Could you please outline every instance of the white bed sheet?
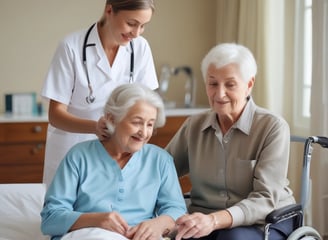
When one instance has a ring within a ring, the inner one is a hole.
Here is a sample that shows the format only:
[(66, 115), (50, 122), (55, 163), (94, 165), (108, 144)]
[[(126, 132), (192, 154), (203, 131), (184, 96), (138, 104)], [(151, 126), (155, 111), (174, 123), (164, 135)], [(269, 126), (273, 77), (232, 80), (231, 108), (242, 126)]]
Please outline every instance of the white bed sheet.
[(86, 228), (82, 229), (76, 230), (67, 234), (63, 236), (62, 240), (102, 240), (106, 239), (115, 240), (128, 240), (128, 239), (121, 235), (117, 233), (103, 229), (99, 228)]
[[(99, 228), (85, 228), (83, 229), (76, 230), (67, 234), (62, 237), (62, 240), (130, 240), (117, 233), (103, 229)], [(162, 238), (159, 240), (171, 240), (168, 238)]]
[(43, 204), (46, 188), (44, 184), (0, 184), (0, 240), (49, 240), (50, 238), (41, 234), (40, 227), (41, 219), (40, 214)]

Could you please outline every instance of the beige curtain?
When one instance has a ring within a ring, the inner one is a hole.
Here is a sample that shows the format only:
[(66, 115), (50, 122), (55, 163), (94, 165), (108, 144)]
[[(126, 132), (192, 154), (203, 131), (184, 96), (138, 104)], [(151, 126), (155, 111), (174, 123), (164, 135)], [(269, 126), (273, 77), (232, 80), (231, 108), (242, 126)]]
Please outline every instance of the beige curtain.
[[(312, 22), (313, 20), (313, 50), (312, 77), (311, 100), (311, 135), (319, 135), (328, 136), (328, 54), (328, 0), (315, 0), (312, 2), (313, 6)], [(319, 188), (313, 189), (313, 209), (314, 213), (313, 224), (319, 228), (320, 232), (328, 237), (328, 189), (325, 184), (318, 184)], [(327, 170), (328, 172), (328, 150), (317, 147), (313, 153), (312, 169), (315, 174), (313, 174), (313, 182), (318, 183), (327, 183), (328, 179)]]
[(255, 101), (258, 105), (268, 108), (282, 115), (285, 107), (283, 87), (284, 81), (284, 68), (285, 64), (284, 59), (285, 50), (284, 41), (285, 24), (284, 15), (284, 1), (282, 0), (217, 0), (217, 10), (218, 14), (217, 21), (217, 42), (236, 42), (244, 45), (251, 49), (254, 54), (258, 64), (258, 73), (256, 79), (256, 83), (252, 94)]

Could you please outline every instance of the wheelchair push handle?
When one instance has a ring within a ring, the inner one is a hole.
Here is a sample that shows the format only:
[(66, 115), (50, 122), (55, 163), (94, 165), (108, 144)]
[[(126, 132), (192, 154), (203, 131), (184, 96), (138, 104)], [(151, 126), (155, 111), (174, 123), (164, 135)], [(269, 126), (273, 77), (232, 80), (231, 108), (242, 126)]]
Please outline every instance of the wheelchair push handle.
[(321, 147), (326, 148), (328, 148), (328, 139), (327, 137), (319, 136), (313, 136), (308, 139), (311, 139), (313, 143), (319, 143), (317, 144), (321, 145)]

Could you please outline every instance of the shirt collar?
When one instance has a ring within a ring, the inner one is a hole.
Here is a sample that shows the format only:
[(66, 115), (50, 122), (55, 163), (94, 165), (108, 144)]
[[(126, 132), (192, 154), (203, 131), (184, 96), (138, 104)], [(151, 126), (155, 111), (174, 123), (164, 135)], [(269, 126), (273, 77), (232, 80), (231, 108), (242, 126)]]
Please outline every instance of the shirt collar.
[(211, 127), (214, 129), (219, 129), (217, 118), (217, 117), (216, 113), (212, 110), (211, 110), (207, 112), (205, 116), (204, 120), (201, 126), (200, 127), (201, 131), (205, 131), (207, 129)]
[(234, 125), (234, 126), (232, 127), (237, 128), (246, 134), (249, 135), (251, 129), (254, 116), (256, 110), (256, 106), (252, 98), (250, 96), (250, 98), (246, 104), (246, 105), (240, 117)]
[[(236, 128), (248, 135), (249, 135), (251, 128), (255, 112), (257, 107), (256, 106), (252, 98), (250, 96), (250, 98), (247, 102), (245, 107), (240, 117), (237, 121), (237, 122), (233, 124), (232, 128)], [(203, 122), (201, 126), (201, 131), (204, 131), (210, 127), (216, 130), (220, 130), (217, 119), (217, 114), (213, 111), (212, 110), (207, 113)]]

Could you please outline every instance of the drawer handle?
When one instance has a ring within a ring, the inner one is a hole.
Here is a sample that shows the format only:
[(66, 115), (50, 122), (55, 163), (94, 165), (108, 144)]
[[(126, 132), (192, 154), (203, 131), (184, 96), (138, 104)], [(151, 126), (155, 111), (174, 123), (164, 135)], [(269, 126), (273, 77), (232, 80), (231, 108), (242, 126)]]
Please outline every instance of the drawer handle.
[(33, 130), (35, 133), (39, 133), (42, 132), (42, 127), (38, 125), (34, 127)]
[(40, 151), (44, 148), (44, 144), (40, 143), (38, 144), (34, 147), (32, 149), (32, 154), (34, 155), (40, 153)]

